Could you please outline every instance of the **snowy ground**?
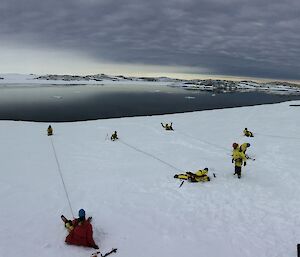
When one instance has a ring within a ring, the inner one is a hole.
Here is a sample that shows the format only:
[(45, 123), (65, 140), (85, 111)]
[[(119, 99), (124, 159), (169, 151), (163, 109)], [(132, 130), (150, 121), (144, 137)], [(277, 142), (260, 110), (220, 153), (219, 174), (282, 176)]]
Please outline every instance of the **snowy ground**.
[[(158, 116), (100, 120), (96, 121), (52, 124), (55, 134), (52, 138), (45, 136), (48, 124), (16, 121), (0, 121), (1, 163), (0, 197), (1, 201), (0, 228), (0, 256), (11, 257), (54, 257), (89, 257), (93, 249), (64, 245), (66, 232), (60, 219), (61, 213), (71, 218), (71, 212), (66, 199), (52, 147), (51, 140), (54, 144), (74, 212), (81, 208), (86, 209), (88, 215), (93, 216), (94, 237), (103, 253), (116, 246), (119, 252), (114, 256), (131, 257), (199, 257), (283, 257), (296, 256), (296, 244), (300, 242), (300, 180), (299, 163), (300, 139), (300, 107), (290, 107), (289, 103), (300, 104), (300, 100), (278, 104)], [(243, 170), (241, 181), (233, 176), (233, 167), (230, 156), (232, 142), (250, 142), (249, 154), (257, 160), (249, 162)], [(181, 170), (193, 171), (207, 167), (218, 176), (210, 182), (190, 184), (185, 182), (179, 189), (180, 181), (174, 179), (173, 175)], [(170, 122), (174, 123), (174, 132), (164, 131), (159, 122)], [(249, 139), (242, 136), (244, 126), (256, 133), (254, 138)], [(116, 129), (121, 141), (113, 142), (105, 138)]]

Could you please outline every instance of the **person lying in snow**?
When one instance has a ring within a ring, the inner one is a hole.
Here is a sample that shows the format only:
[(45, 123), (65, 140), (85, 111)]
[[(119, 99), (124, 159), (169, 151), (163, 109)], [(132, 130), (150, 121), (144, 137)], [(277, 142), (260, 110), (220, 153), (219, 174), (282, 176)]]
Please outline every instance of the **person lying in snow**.
[(172, 125), (172, 121), (170, 125), (167, 123), (165, 125), (162, 123), (161, 122), (162, 127), (166, 129), (167, 130), (173, 130)]
[(61, 217), (64, 222), (65, 222), (65, 226), (68, 230), (69, 234), (66, 238), (65, 241), (67, 244), (74, 245), (82, 246), (91, 247), (95, 249), (99, 249), (98, 245), (95, 244), (93, 237), (93, 231), (91, 223), (90, 223), (92, 218), (90, 216), (87, 220), (85, 217), (85, 211), (82, 209), (80, 209), (78, 214), (79, 218), (72, 221), (68, 220), (62, 215)]
[(243, 132), (246, 137), (254, 137), (253, 133), (247, 130), (247, 128), (245, 128)]
[(210, 179), (208, 175), (208, 168), (206, 168), (202, 170), (198, 170), (198, 171), (194, 173), (190, 172), (187, 172), (183, 174), (178, 174), (174, 175), (174, 178), (182, 179), (187, 180), (190, 182), (201, 182), (210, 181)]

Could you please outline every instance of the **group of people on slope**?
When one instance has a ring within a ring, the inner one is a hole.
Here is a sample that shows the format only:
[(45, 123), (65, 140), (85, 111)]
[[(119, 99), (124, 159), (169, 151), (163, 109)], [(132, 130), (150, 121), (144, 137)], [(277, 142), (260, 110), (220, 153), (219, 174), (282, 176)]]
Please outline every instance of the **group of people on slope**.
[[(170, 124), (166, 123), (165, 126), (162, 122), (161, 124), (164, 129), (165, 127), (165, 130), (172, 130), (172, 131), (174, 130), (172, 126), (173, 125), (172, 122)], [(117, 131), (113, 131), (115, 132), (112, 134), (110, 139), (112, 140), (110, 141), (114, 141), (118, 139), (119, 139), (117, 133)]]
[[(78, 213), (78, 218), (73, 220), (67, 220), (62, 214), (62, 219), (64, 222), (65, 226), (69, 233), (65, 240), (66, 244), (90, 247), (95, 249), (99, 249), (93, 238), (93, 229), (91, 223), (92, 218), (90, 216), (87, 220), (84, 209), (80, 209)], [(238, 175), (239, 180), (241, 177), (242, 166), (246, 166), (246, 162), (249, 157), (246, 154), (247, 149), (250, 147), (250, 143), (244, 143), (240, 145), (233, 142), (232, 161), (235, 165), (235, 170), (234, 175)], [(210, 181), (210, 177), (208, 175), (208, 168), (204, 168), (204, 169), (196, 171), (195, 173), (191, 172), (187, 172), (182, 174), (177, 174), (173, 177), (180, 179), (187, 180), (191, 182), (201, 182)], [(162, 126), (167, 130), (173, 130), (172, 123), (170, 125), (161, 123)], [(249, 131), (245, 127), (244, 135), (248, 137), (253, 137), (253, 133)], [(47, 130), (48, 136), (52, 136), (54, 132), (50, 124)], [(111, 140), (114, 141), (118, 139), (117, 132), (116, 130), (111, 136)]]
[[(234, 171), (234, 175), (237, 175), (239, 179), (241, 178), (242, 166), (246, 166), (247, 162), (247, 159), (249, 159), (249, 157), (246, 153), (247, 149), (250, 147), (250, 143), (244, 143), (240, 145), (236, 143), (233, 143), (232, 148), (233, 146), (232, 157), (232, 162), (235, 166)], [(208, 175), (208, 168), (204, 168), (206, 169), (196, 171), (195, 173), (189, 172), (184, 173), (180, 174), (176, 174), (175, 173), (174, 178), (182, 179), (183, 180), (187, 180), (190, 182), (201, 182), (210, 181), (210, 177)], [(243, 134), (248, 137), (253, 137), (253, 133), (249, 131), (248, 131), (246, 127)]]
[[(170, 126), (167, 122), (165, 125), (162, 123), (161, 122), (162, 127), (166, 129), (167, 130), (173, 130), (172, 123), (171, 121)], [(117, 133), (117, 131), (113, 131), (115, 132), (112, 134), (110, 139), (112, 140), (110, 141), (114, 141), (118, 139), (119, 139)]]
[[(173, 123), (171, 122), (170, 124), (166, 123), (165, 125), (162, 123), (161, 122), (162, 127), (166, 129), (167, 130), (173, 130), (173, 126), (172, 128)], [(47, 129), (47, 134), (48, 136), (52, 136), (53, 134), (53, 129), (50, 124)], [(117, 131), (113, 131), (115, 132), (112, 134), (110, 139), (113, 141), (117, 140), (118, 138), (119, 140), (117, 133)]]
[[(240, 145), (236, 143), (233, 143), (232, 148), (233, 146), (232, 155), (232, 164), (233, 162), (235, 166), (235, 170), (234, 175), (238, 175), (239, 180), (241, 178), (242, 166), (246, 166), (247, 162), (247, 159), (249, 159), (249, 156), (247, 155), (246, 154), (247, 149), (250, 147), (250, 143), (244, 143)], [(246, 128), (245, 128), (243, 132), (245, 137), (254, 137), (254, 134)]]
[[(52, 136), (53, 134), (53, 129), (50, 124), (47, 129), (47, 134), (48, 136)], [(117, 140), (118, 138), (119, 140), (117, 133), (117, 131), (113, 131), (115, 132), (112, 134), (110, 139), (113, 141)]]

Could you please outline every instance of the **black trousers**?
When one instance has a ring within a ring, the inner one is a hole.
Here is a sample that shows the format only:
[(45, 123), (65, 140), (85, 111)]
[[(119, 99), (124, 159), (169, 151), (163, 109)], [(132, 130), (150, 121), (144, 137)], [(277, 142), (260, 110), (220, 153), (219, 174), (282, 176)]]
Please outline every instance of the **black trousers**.
[(240, 177), (241, 177), (241, 167), (237, 166), (235, 166), (235, 174), (239, 175), (237, 176)]

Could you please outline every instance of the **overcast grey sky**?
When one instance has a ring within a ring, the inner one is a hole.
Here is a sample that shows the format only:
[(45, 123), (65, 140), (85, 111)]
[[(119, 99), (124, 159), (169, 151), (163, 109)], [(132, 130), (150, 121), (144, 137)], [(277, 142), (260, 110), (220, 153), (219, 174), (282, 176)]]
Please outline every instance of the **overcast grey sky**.
[(245, 76), (300, 80), (300, 0), (50, 0), (0, 0), (0, 72), (65, 73), (99, 73), (104, 72), (113, 74), (138, 70), (140, 74), (149, 72), (173, 72), (194, 73), (214, 75)]

